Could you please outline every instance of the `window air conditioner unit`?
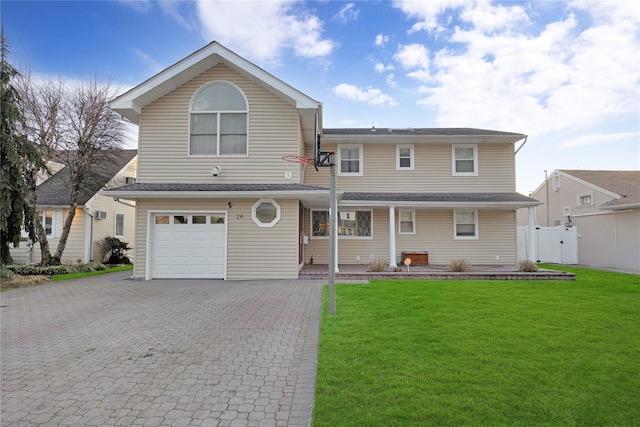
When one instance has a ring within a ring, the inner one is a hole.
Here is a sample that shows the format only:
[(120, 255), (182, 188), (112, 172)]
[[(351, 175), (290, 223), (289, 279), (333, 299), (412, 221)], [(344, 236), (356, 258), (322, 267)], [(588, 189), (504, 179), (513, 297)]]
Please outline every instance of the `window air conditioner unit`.
[(106, 219), (107, 215), (107, 213), (106, 211), (102, 211), (98, 210), (95, 215), (96, 219), (102, 220)]

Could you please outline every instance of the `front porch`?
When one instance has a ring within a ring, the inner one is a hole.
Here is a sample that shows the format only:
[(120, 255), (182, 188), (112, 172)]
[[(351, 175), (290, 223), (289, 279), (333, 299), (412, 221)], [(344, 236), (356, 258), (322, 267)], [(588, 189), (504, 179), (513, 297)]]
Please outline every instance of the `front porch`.
[[(536, 272), (519, 272), (517, 265), (472, 265), (470, 272), (451, 272), (447, 265), (435, 265), (389, 268), (383, 272), (371, 272), (369, 264), (340, 264), (335, 276), (336, 281), (345, 280), (363, 280), (376, 279), (425, 280), (552, 280), (575, 281), (575, 274), (552, 270), (540, 269)], [(299, 272), (299, 279), (328, 279), (328, 264), (305, 264)]]

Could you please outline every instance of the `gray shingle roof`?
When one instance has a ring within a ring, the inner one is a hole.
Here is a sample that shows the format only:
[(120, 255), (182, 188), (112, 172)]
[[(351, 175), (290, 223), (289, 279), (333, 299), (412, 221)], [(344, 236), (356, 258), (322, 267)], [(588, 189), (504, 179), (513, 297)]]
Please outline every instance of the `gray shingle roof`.
[(603, 205), (605, 206), (611, 206), (634, 203), (640, 202), (640, 171), (625, 171), (603, 170), (573, 170), (561, 169), (560, 171), (601, 188), (623, 196), (621, 199), (614, 199)]
[(323, 135), (405, 135), (418, 136), (422, 135), (427, 136), (515, 136), (520, 136), (524, 137), (525, 135), (518, 133), (504, 132), (500, 131), (470, 128), (374, 128), (339, 128), (323, 129)]
[(328, 191), (328, 189), (309, 185), (293, 183), (285, 183), (263, 184), (256, 183), (238, 184), (197, 183), (135, 183), (113, 189), (104, 191), (109, 194), (109, 191), (146, 192), (266, 192), (303, 191)]
[(384, 193), (362, 192), (345, 192), (342, 197), (342, 201), (411, 202), (455, 203), (523, 203), (527, 204), (531, 203), (536, 204), (540, 202), (532, 198), (528, 197), (516, 192), (506, 193), (406, 193)]
[[(80, 192), (78, 202), (78, 206), (83, 206), (122, 169), (136, 156), (138, 150), (108, 150), (98, 156), (96, 163), (93, 164), (91, 170), (91, 183), (86, 185)], [(43, 206), (68, 206), (71, 200), (70, 187), (70, 170), (69, 166), (65, 166), (51, 177), (38, 186), (37, 191), (37, 204)]]

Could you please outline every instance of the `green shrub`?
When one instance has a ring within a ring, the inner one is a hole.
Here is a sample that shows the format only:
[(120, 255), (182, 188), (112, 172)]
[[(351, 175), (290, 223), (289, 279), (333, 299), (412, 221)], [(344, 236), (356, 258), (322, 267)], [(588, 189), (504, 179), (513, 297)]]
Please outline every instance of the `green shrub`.
[(471, 267), (471, 265), (464, 259), (455, 259), (450, 261), (449, 266), (449, 270), (453, 272), (466, 272), (470, 271)]
[(10, 278), (15, 276), (16, 274), (10, 269), (6, 266), (2, 266), (0, 270), (0, 278)]
[(126, 253), (130, 248), (127, 242), (122, 241), (115, 237), (107, 236), (104, 240), (103, 246), (108, 257), (107, 263), (112, 264), (130, 264), (130, 260), (126, 254)]
[(10, 265), (2, 268), (2, 277), (12, 277), (10, 276), (5, 276), (6, 273), (10, 274), (26, 276), (29, 275), (39, 275), (52, 276), (66, 274), (97, 271), (102, 270), (106, 270), (106, 265), (99, 263), (88, 263), (84, 264), (69, 265), (47, 266), (21, 265)]

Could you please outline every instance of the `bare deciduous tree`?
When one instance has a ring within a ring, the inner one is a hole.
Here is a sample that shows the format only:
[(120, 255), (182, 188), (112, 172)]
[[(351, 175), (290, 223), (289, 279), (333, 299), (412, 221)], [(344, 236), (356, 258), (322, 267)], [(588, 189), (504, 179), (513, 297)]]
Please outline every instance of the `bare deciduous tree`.
[[(34, 218), (34, 222), (39, 226), (38, 238), (41, 248), (42, 264), (55, 265), (60, 263), (77, 209), (79, 197), (82, 191), (98, 191), (105, 181), (104, 174), (110, 161), (109, 152), (121, 147), (123, 138), (123, 124), (119, 116), (109, 108), (108, 103), (116, 94), (110, 83), (103, 83), (96, 76), (78, 82), (46, 81), (36, 82), (31, 78), (22, 80), (21, 91), (25, 100), (23, 108), (29, 114), (24, 123), (24, 130), (30, 141), (38, 146), (46, 160), (61, 163), (65, 169), (65, 184), (69, 191), (69, 208), (55, 253), (51, 255), (44, 228), (39, 218)], [(29, 202), (35, 207), (37, 203), (36, 182), (41, 172), (25, 165), (25, 172), (31, 177), (30, 186), (31, 191)]]
[[(27, 70), (18, 80), (16, 86), (21, 96), (21, 108), (23, 113), (22, 132), (40, 154), (45, 163), (50, 165), (59, 149), (61, 143), (60, 138), (62, 115), (61, 108), (63, 104), (65, 92), (64, 83), (60, 80), (55, 81), (50, 79), (40, 80), (33, 79), (31, 72)], [(32, 219), (40, 246), (42, 263), (46, 265), (50, 264), (50, 250), (45, 230), (40, 216), (37, 212), (37, 186), (42, 177), (51, 173), (31, 162), (23, 161), (23, 171), (28, 189), (27, 202), (34, 214)]]

